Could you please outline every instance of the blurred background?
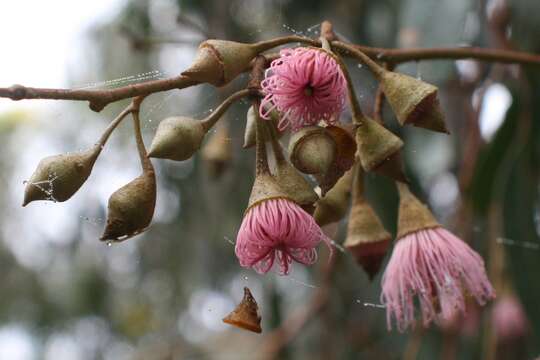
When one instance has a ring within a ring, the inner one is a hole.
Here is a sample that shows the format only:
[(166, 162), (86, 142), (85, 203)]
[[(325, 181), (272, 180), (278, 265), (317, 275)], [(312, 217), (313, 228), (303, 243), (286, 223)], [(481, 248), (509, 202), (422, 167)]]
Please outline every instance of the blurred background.
[[(254, 151), (241, 149), (247, 103), (236, 104), (227, 114), (232, 154), (229, 168), (216, 178), (199, 155), (185, 162), (155, 161), (158, 179), (158, 198), (154, 223), (146, 233), (112, 247), (97, 240), (103, 229), (108, 196), (140, 173), (131, 121), (127, 121), (113, 134), (85, 186), (67, 203), (35, 202), (22, 209), (24, 184), (42, 157), (88, 148), (127, 102), (114, 103), (100, 113), (91, 112), (85, 102), (0, 100), (0, 272), (0, 359), (264, 359), (532, 359), (540, 355), (540, 209), (539, 204), (540, 110), (540, 70), (532, 68), (464, 60), (411, 62), (398, 66), (398, 70), (438, 85), (451, 137), (415, 128), (399, 128), (390, 110), (384, 107), (384, 119), (391, 129), (404, 138), (406, 167), (416, 193), (433, 208), (440, 221), (483, 255), (499, 296), (497, 301), (480, 310), (471, 303), (466, 317), (403, 334), (386, 329), (385, 311), (379, 304), (380, 274), (371, 282), (350, 254), (337, 249), (336, 265), (330, 274), (324, 272), (328, 251), (321, 247), (319, 263), (309, 268), (297, 266), (287, 278), (269, 272), (265, 277), (240, 267), (234, 254), (234, 242), (253, 180)], [(469, 45), (540, 52), (540, 2), (533, 0), (295, 0), (131, 0), (57, 1), (20, 0), (4, 2), (0, 14), (0, 87), (18, 83), (30, 86), (105, 89), (176, 75), (189, 65), (199, 42), (210, 36), (248, 42), (292, 33), (317, 37), (321, 20), (329, 19), (342, 40), (378, 47), (429, 47)], [(219, 91), (207, 85), (152, 95), (145, 102), (141, 113), (145, 138), (148, 145), (160, 120), (173, 114), (203, 118), (228, 94), (245, 85), (245, 75)], [(256, 335), (223, 324), (221, 320), (240, 301), (244, 285), (251, 289), (263, 314), (263, 335)], [(388, 229), (395, 232), (397, 195), (390, 180), (369, 175), (368, 195)], [(377, 85), (366, 68), (349, 63), (365, 111), (370, 114)], [(343, 242), (344, 222), (328, 228), (337, 244)], [(520, 326), (498, 329), (519, 319)]]

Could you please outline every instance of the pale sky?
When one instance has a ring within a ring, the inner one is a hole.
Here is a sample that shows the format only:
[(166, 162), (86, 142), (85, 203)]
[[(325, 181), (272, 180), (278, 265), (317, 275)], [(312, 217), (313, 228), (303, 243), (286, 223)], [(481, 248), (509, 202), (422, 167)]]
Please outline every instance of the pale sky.
[[(73, 62), (79, 49), (80, 39), (91, 25), (109, 20), (121, 7), (125, 0), (3, 0), (0, 15), (0, 40), (2, 57), (0, 55), (0, 87), (6, 87), (17, 83), (23, 85), (45, 87), (65, 87), (67, 83), (66, 70), (69, 64)], [(10, 110), (22, 106), (37, 106), (37, 102), (28, 102), (18, 103), (0, 100), (0, 111)]]

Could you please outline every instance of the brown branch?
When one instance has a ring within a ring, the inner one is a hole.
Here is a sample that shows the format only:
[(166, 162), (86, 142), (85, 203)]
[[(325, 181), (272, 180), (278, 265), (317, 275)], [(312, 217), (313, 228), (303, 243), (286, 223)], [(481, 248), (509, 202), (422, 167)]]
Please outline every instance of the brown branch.
[(125, 99), (148, 94), (176, 89), (182, 89), (199, 83), (184, 76), (178, 76), (172, 78), (156, 80), (126, 86), (114, 89), (97, 90), (79, 89), (55, 89), (26, 87), (21, 85), (14, 85), (8, 88), (0, 88), (0, 97), (9, 98), (13, 100), (34, 99), (73, 100), (84, 101), (89, 101), (91, 110), (99, 112), (110, 103)]
[(410, 61), (429, 60), (448, 60), (473, 59), (491, 62), (510, 63), (525, 65), (540, 65), (540, 55), (519, 51), (482, 48), (476, 47), (453, 47), (431, 48), (417, 48), (399, 49), (379, 48), (357, 45), (352, 45), (357, 49), (361, 51), (370, 57), (380, 62), (388, 62), (397, 64)]

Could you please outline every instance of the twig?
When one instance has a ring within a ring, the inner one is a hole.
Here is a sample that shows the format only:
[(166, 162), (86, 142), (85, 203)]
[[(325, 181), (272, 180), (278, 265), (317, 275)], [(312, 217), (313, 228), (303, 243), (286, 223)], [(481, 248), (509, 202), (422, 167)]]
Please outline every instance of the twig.
[(13, 100), (34, 99), (73, 100), (84, 101), (89, 101), (91, 110), (99, 112), (106, 106), (111, 103), (124, 99), (175, 89), (182, 89), (199, 83), (184, 76), (171, 77), (172, 78), (149, 81), (144, 83), (130, 85), (114, 89), (99, 90), (77, 89), (55, 89), (26, 87), (21, 85), (14, 85), (8, 88), (0, 88), (0, 97), (9, 98)]
[(493, 62), (508, 63), (512, 63), (524, 65), (540, 65), (540, 55), (517, 51), (481, 48), (477, 47), (453, 47), (431, 48), (417, 48), (399, 49), (379, 48), (356, 45), (352, 45), (357, 49), (363, 52), (371, 58), (381, 62), (388, 62), (397, 64), (410, 61), (429, 60), (448, 60), (471, 59)]

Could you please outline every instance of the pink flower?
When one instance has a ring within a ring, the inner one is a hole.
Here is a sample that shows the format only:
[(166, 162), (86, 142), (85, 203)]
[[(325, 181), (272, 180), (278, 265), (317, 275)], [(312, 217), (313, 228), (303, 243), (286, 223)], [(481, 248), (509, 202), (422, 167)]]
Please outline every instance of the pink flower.
[(529, 326), (528, 321), (521, 304), (515, 296), (505, 296), (496, 302), (493, 309), (492, 318), (493, 326), (498, 342), (505, 343), (523, 337), (527, 334)]
[(282, 113), (282, 117), (278, 125), (279, 130), (283, 131), (290, 125), (293, 132), (305, 126), (314, 125), (323, 120), (330, 124), (334, 124), (339, 120), (339, 116), (344, 107), (346, 100), (347, 86), (345, 77), (339, 65), (334, 58), (323, 50), (308, 48), (296, 48), (280, 50), (280, 58), (273, 61), (266, 73), (266, 77), (261, 84), (265, 96), (261, 103), (260, 114), (262, 118), (269, 119), (270, 112), (275, 109)]
[(483, 305), (490, 299), (495, 298), (495, 292), (486, 276), (483, 259), (465, 243), (450, 232), (441, 227), (436, 227), (413, 232), (398, 240), (383, 276), (381, 302), (387, 307), (387, 318), (388, 328), (391, 329), (392, 316), (396, 321), (398, 330), (403, 331), (410, 326), (414, 326), (415, 322), (414, 297), (417, 297), (425, 327), (432, 321), (439, 323), (443, 320), (449, 320), (458, 312), (465, 313), (465, 293), (474, 297), (479, 304)]
[(317, 253), (315, 248), (321, 240), (328, 241), (321, 229), (316, 223), (313, 218), (294, 202), (281, 198), (276, 198), (263, 201), (249, 209), (245, 215), (237, 236), (235, 252), (242, 267), (251, 267), (259, 273), (267, 273), (272, 267), (277, 257), (279, 265), (279, 273), (283, 275), (288, 274), (293, 260), (306, 265), (310, 265), (317, 261)]

